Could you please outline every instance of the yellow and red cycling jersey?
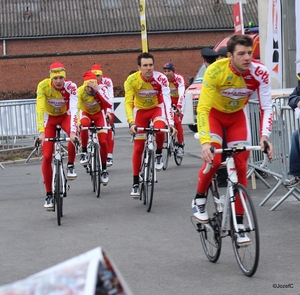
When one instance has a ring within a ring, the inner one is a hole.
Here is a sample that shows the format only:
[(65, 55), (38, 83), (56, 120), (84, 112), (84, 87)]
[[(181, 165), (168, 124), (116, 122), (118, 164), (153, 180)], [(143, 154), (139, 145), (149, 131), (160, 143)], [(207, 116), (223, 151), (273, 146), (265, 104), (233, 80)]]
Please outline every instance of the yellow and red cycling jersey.
[(185, 82), (183, 76), (177, 73), (174, 73), (172, 80), (169, 80), (169, 83), (170, 93), (172, 105), (174, 105), (178, 108), (184, 110), (185, 102), (185, 94), (184, 96), (185, 90)]
[(125, 94), (125, 100), (124, 104), (128, 123), (134, 122), (134, 112), (133, 108), (137, 110), (148, 110), (158, 106), (159, 104), (164, 103), (165, 107), (167, 120), (169, 125), (174, 125), (173, 114), (171, 107), (170, 90), (168, 81), (166, 76), (159, 72), (154, 71), (152, 76), (149, 80), (145, 80), (140, 71), (138, 71), (128, 77), (124, 84)]
[[(210, 135), (209, 114), (212, 108), (224, 113), (234, 113), (244, 108), (247, 104), (250, 96), (256, 91), (260, 106), (261, 114), (261, 135), (271, 136), (273, 118), (270, 79), (269, 73), (267, 67), (256, 60), (252, 60), (250, 69), (241, 74), (233, 67), (229, 59), (225, 58), (215, 62), (208, 67), (204, 75), (202, 88), (197, 108), (197, 124), (200, 142), (203, 144), (211, 141)], [(234, 120), (234, 116), (231, 118)]]
[(46, 78), (39, 83), (37, 89), (36, 111), (37, 119), (37, 125), (39, 134), (45, 130), (44, 123), (45, 113), (51, 116), (59, 116), (68, 113), (71, 117), (71, 132), (76, 132), (77, 126), (77, 85), (69, 80), (65, 80), (63, 89), (58, 90), (53, 86), (50, 78)]
[[(110, 97), (109, 99), (107, 88), (103, 84), (99, 84), (100, 88), (99, 91), (92, 94), (87, 93), (85, 89), (85, 86), (83, 85), (78, 88), (78, 112), (82, 111), (87, 113), (93, 115), (99, 112), (103, 109), (104, 109), (106, 113), (106, 110), (111, 108), (112, 106), (110, 102)], [(80, 116), (78, 116), (78, 119), (80, 123)]]
[(112, 114), (114, 113), (114, 95), (113, 84), (112, 79), (106, 76), (102, 76), (100, 81), (97, 83), (100, 85), (102, 85), (106, 87), (107, 88), (108, 96), (110, 100), (110, 102), (112, 106), (110, 109), (107, 109), (108, 112)]

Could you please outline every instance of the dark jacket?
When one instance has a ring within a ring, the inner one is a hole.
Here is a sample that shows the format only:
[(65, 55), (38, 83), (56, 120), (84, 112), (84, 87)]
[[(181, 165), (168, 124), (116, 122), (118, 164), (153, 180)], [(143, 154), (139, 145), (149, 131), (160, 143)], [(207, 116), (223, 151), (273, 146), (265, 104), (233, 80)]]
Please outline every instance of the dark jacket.
[(294, 110), (297, 108), (297, 104), (300, 100), (300, 80), (298, 80), (298, 85), (291, 94), (290, 93), (288, 105)]

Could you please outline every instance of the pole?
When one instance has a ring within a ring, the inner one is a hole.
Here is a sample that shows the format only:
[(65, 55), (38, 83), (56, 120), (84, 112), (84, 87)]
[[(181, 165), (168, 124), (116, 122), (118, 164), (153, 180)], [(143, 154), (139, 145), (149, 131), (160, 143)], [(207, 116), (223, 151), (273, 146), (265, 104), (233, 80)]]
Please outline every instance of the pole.
[(147, 35), (146, 18), (146, 12), (145, 14), (146, 8), (146, 0), (140, 0), (140, 16), (141, 32), (142, 48), (142, 52), (148, 52), (148, 44)]

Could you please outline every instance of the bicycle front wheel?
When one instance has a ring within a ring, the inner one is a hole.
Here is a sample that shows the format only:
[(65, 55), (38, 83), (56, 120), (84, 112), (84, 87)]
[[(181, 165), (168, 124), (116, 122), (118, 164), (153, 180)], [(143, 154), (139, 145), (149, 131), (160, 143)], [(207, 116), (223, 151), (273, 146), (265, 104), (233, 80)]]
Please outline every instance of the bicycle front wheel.
[(166, 170), (168, 166), (169, 159), (171, 155), (170, 137), (170, 135), (168, 134), (166, 134), (165, 140), (162, 151), (163, 157), (163, 170)]
[(221, 215), (216, 209), (212, 187), (210, 186), (207, 191), (206, 196), (207, 196), (206, 207), (207, 212), (209, 217), (209, 221), (205, 224), (197, 223), (196, 226), (200, 236), (200, 240), (205, 254), (210, 262), (217, 262), (220, 256), (221, 252), (222, 240), (220, 234), (220, 224), (219, 220), (221, 220)]
[(230, 218), (231, 224), (231, 232), (232, 244), (235, 256), (238, 264), (240, 268), (245, 275), (250, 277), (254, 275), (257, 269), (259, 261), (260, 245), (259, 234), (259, 230), (257, 218), (254, 205), (252, 200), (249, 194), (246, 189), (243, 185), (238, 184), (235, 188), (234, 193), (236, 199), (244, 200), (244, 210), (243, 223), (245, 228), (242, 234), (244, 236), (244, 240), (247, 240), (245, 244), (238, 243), (237, 239), (239, 234), (235, 231), (233, 223), (233, 217)]
[(93, 189), (95, 193), (97, 198), (101, 197), (100, 196), (101, 184), (101, 168), (100, 159), (99, 148), (96, 144), (94, 147), (93, 164), (92, 174), (93, 180)]
[(182, 162), (183, 158), (181, 155), (179, 158), (178, 153), (178, 144), (175, 140), (174, 138), (173, 140), (173, 144), (175, 148), (174, 149), (174, 159), (177, 166), (180, 166)]
[(59, 161), (57, 161), (55, 165), (56, 165), (56, 174), (54, 180), (55, 178), (55, 187), (54, 198), (55, 202), (54, 206), (56, 205), (57, 216), (57, 220), (59, 227), (61, 224), (61, 218), (63, 215), (63, 188), (62, 173), (61, 171), (62, 167), (62, 163)]
[(155, 166), (155, 158), (154, 151), (152, 150), (148, 152), (148, 162), (146, 166), (145, 167), (145, 172), (143, 186), (143, 190), (145, 203), (147, 212), (150, 212), (151, 210), (153, 199), (155, 174), (154, 176), (155, 170), (154, 172)]

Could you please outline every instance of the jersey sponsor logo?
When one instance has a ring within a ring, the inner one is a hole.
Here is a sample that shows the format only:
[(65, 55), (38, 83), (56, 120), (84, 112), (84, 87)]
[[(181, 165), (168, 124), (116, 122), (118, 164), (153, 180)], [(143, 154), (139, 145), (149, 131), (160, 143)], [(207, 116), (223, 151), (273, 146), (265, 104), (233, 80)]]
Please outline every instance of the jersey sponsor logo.
[(243, 78), (246, 80), (251, 80), (252, 78), (252, 76), (250, 75), (248, 75)]
[(86, 107), (91, 108), (92, 108), (99, 104), (99, 103), (95, 101), (93, 102), (85, 102), (83, 103)]
[(59, 99), (51, 99), (47, 100), (47, 103), (51, 106), (55, 108), (60, 108), (64, 106), (68, 103), (68, 101)]
[(144, 98), (151, 97), (155, 97), (158, 93), (158, 91), (154, 90), (143, 90), (141, 91), (140, 91), (136, 94), (139, 94), (137, 95)]
[(178, 89), (176, 88), (171, 88), (170, 86), (170, 92), (171, 96), (178, 96)]
[(67, 86), (67, 90), (68, 90), (70, 94), (75, 95), (76, 95), (77, 89), (74, 85), (75, 84), (70, 84)]
[(235, 88), (231, 88), (223, 90), (220, 91), (222, 95), (222, 96), (227, 97), (233, 99), (238, 99), (247, 97), (251, 95), (253, 91), (249, 89), (247, 89), (241, 88), (243, 89)]
[(239, 102), (237, 101), (232, 101), (229, 103), (231, 107), (232, 105), (233, 107), (239, 105)]
[(161, 75), (159, 75), (157, 79), (163, 86), (167, 87), (168, 86), (168, 82), (167, 78), (165, 78)]
[(266, 71), (262, 70), (260, 66), (259, 66), (255, 69), (254, 73), (256, 76), (261, 77), (262, 81), (266, 84), (270, 83), (269, 82), (269, 75), (268, 71)]

